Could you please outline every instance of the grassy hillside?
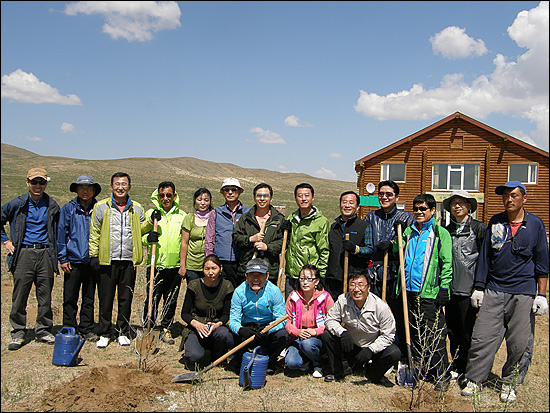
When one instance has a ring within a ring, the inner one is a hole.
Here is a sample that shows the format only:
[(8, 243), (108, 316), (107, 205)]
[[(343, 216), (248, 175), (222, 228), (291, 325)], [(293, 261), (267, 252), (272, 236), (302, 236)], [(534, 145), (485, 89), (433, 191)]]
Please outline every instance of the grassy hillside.
[(230, 177), (237, 178), (245, 190), (240, 199), (247, 206), (253, 206), (252, 190), (258, 183), (265, 182), (271, 185), (274, 191), (273, 205), (285, 206), (287, 215), (296, 209), (293, 193), (295, 185), (302, 182), (309, 182), (315, 189), (315, 205), (332, 221), (339, 213), (338, 203), (340, 194), (347, 190), (357, 190), (356, 183), (316, 178), (306, 174), (290, 173), (283, 173), (261, 169), (244, 168), (228, 163), (217, 163), (189, 157), (167, 158), (127, 158), (111, 160), (87, 160), (50, 156), (42, 156), (14, 146), (1, 143), (1, 204), (27, 191), (25, 184), (26, 172), (32, 167), (41, 167), (46, 169), (51, 178), (47, 191), (61, 206), (76, 195), (69, 191), (69, 185), (81, 174), (91, 175), (102, 187), (102, 193), (97, 197), (101, 199), (110, 195), (109, 185), (112, 174), (119, 171), (127, 172), (132, 178), (131, 196), (146, 208), (152, 207), (150, 196), (160, 181), (173, 180), (180, 197), (180, 206), (187, 212), (191, 211), (193, 193), (200, 187), (207, 187), (212, 193), (214, 207), (224, 202), (219, 190), (223, 179)]

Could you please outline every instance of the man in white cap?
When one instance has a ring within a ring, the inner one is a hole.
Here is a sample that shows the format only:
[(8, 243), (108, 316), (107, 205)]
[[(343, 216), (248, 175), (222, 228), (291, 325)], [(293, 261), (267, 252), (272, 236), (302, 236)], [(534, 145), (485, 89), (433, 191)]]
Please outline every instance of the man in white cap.
[(205, 236), (205, 256), (212, 254), (216, 254), (221, 261), (223, 266), (223, 276), (230, 281), (235, 288), (245, 280), (238, 277), (237, 273), (239, 260), (239, 254), (233, 242), (233, 231), (239, 218), (244, 214), (249, 211), (249, 207), (243, 205), (239, 200), (239, 196), (243, 193), (243, 189), (239, 182), (236, 178), (228, 178), (223, 181), (220, 192), (224, 197), (226, 202), (212, 211), (208, 220)]
[[(89, 249), (89, 238), (91, 214), (97, 201), (96, 197), (101, 191), (101, 187), (91, 176), (81, 175), (69, 186), (70, 192), (74, 192), (78, 195), (61, 208), (57, 234), (58, 258), (64, 273), (63, 304), (63, 326), (72, 327), (87, 340), (95, 342), (98, 338), (94, 331), (94, 299), (97, 280), (97, 275), (90, 264)], [(77, 326), (78, 300), (81, 289), (82, 290), (82, 298), (79, 323)]]
[[(33, 283), (35, 286), (38, 307), (37, 311), (35, 333), (36, 340), (51, 344), (55, 344), (55, 338), (52, 333), (53, 325), (53, 315), (51, 305), (51, 297), (54, 281), (54, 273), (58, 274), (56, 236), (60, 208), (56, 201), (49, 197), (45, 192), (49, 178), (46, 171), (41, 168), (32, 168), (27, 172), (26, 182), (29, 192), (4, 204), (1, 210), (1, 240), (8, 251), (7, 261), (8, 269), (12, 272), (14, 284), (10, 317), (12, 341), (8, 345), (8, 350), (17, 350), (25, 343), (27, 311), (27, 302)], [(9, 222), (10, 232), (10, 237), (5, 233), (4, 225)]]
[(443, 208), (451, 214), (451, 220), (449, 225), (445, 227), (451, 234), (453, 254), (453, 276), (450, 285), (450, 300), (445, 309), (450, 345), (450, 353), (453, 358), (452, 365), (452, 375), (462, 382), (466, 368), (467, 359), (472, 333), (478, 310), (471, 305), (470, 296), (474, 287), (474, 280), (477, 261), (485, 235), (487, 227), (484, 223), (472, 218), (470, 214), (475, 212), (477, 208), (477, 200), (467, 192), (462, 190), (453, 191), (443, 202)]
[(471, 346), (469, 350), (465, 376), (468, 381), (467, 385), (462, 391), (462, 395), (471, 396), (477, 391), (481, 383), (486, 380), (492, 369), (495, 355), (506, 337), (507, 359), (502, 369), (502, 382), (500, 401), (507, 403), (516, 400), (515, 386), (517, 377), (517, 367), (528, 346), (531, 335), (531, 312), (541, 316), (548, 311), (546, 292), (549, 269), (549, 253), (545, 227), (541, 218), (525, 210), (524, 205), (527, 199), (525, 185), (518, 181), (511, 181), (496, 187), (495, 193), (501, 196), (505, 211), (491, 217), (478, 261), (473, 292), (471, 298), (473, 306), (480, 308), (473, 331)]

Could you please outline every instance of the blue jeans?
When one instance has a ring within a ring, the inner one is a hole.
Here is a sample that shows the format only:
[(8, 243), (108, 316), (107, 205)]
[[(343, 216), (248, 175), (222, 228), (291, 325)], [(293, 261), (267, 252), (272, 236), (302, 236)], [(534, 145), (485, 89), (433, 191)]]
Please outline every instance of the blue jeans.
[(288, 351), (285, 357), (285, 365), (291, 369), (299, 369), (304, 363), (304, 356), (311, 361), (314, 367), (321, 367), (321, 356), (322, 340), (316, 337), (312, 337), (307, 339), (296, 338), (288, 348)]

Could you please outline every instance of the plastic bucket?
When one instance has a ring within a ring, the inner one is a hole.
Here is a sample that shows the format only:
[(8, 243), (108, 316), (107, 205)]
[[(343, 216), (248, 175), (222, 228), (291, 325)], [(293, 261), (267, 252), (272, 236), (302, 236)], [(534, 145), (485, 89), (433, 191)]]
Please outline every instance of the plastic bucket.
[(254, 349), (252, 353), (248, 352), (244, 353), (242, 360), (239, 379), (239, 385), (245, 389), (255, 389), (263, 387), (266, 381), (267, 369), (269, 357), (264, 355), (259, 354), (261, 347), (259, 346)]

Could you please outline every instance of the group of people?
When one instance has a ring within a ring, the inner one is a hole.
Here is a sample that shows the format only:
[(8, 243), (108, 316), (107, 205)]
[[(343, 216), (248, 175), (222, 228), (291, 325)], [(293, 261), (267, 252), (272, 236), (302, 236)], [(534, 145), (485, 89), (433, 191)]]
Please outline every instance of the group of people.
[[(182, 280), (187, 282), (180, 317), (185, 324), (180, 345), (183, 360), (192, 369), (208, 358), (218, 357), (246, 339), (254, 337), (229, 363), (238, 368), (244, 351), (258, 346), (269, 356), (268, 375), (278, 371), (281, 354), (289, 371), (308, 372), (328, 382), (341, 381), (355, 370), (374, 383), (383, 383), (386, 372), (407, 356), (406, 327), (410, 332), (414, 360), (426, 359), (426, 380), (433, 381), (436, 390), (446, 391), (453, 376), (460, 381), (463, 395), (473, 395), (489, 376), (495, 356), (505, 337), (509, 354), (502, 371), (501, 401), (515, 401), (515, 385), (521, 383), (530, 363), (534, 340), (534, 315), (547, 313), (546, 287), (549, 269), (548, 243), (543, 220), (525, 209), (527, 187), (516, 180), (496, 187), (495, 193), (501, 196), (505, 211), (490, 218), (488, 226), (472, 217), (477, 208), (476, 198), (459, 189), (442, 202), (452, 218), (447, 226), (436, 221), (436, 201), (431, 194), (420, 194), (413, 199), (412, 213), (398, 208), (399, 186), (391, 179), (378, 183), (379, 208), (359, 218), (360, 196), (352, 190), (340, 195), (340, 214), (332, 224), (314, 204), (314, 189), (308, 182), (295, 185), (294, 194), (297, 207), (287, 218), (272, 205), (273, 188), (264, 182), (253, 188), (253, 207), (246, 207), (239, 199), (244, 190), (236, 178), (224, 179), (220, 191), (226, 202), (214, 209), (210, 190), (201, 187), (193, 194), (194, 212), (184, 213), (173, 181), (162, 181), (150, 197), (154, 207), (146, 211), (130, 197), (131, 181), (129, 174), (117, 171), (111, 178), (111, 196), (98, 201), (101, 186), (90, 176), (82, 175), (68, 189), (78, 195), (61, 208), (45, 191), (50, 178), (43, 168), (32, 168), (27, 175), (27, 193), (1, 206), (1, 239), (8, 251), (8, 267), (14, 279), (9, 350), (17, 350), (26, 342), (26, 304), (34, 283), (38, 304), (35, 339), (54, 345), (51, 294), (59, 263), (64, 274), (63, 325), (71, 327), (103, 349), (115, 338), (122, 347), (131, 344), (130, 318), (137, 267), (144, 263), (143, 247), (147, 247), (147, 272), (154, 270), (153, 302), (150, 321), (145, 310), (141, 322), (152, 321), (167, 344), (175, 344), (170, 328), (175, 316)], [(96, 288), (99, 301), (98, 329), (94, 325), (94, 299)], [(116, 323), (111, 322), (115, 293), (119, 301)], [(428, 356), (424, 350), (427, 334), (435, 331)], [(77, 324), (79, 294), (83, 297)], [(447, 335), (450, 341), (451, 361), (447, 352)], [(10, 228), (9, 238), (4, 228), (7, 222)]]

